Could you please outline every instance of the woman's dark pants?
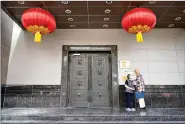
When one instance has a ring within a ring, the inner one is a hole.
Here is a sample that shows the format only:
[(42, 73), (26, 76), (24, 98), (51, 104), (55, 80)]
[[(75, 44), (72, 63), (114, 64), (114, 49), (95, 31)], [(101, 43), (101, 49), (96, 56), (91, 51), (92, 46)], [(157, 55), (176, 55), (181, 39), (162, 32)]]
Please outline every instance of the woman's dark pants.
[(135, 108), (135, 100), (134, 93), (125, 92), (126, 108)]

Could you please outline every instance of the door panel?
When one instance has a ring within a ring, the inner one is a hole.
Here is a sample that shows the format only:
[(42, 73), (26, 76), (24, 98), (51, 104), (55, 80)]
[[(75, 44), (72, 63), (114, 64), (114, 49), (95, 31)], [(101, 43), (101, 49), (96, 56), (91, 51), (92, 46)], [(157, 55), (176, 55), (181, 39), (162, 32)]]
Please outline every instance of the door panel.
[(109, 82), (108, 78), (109, 70), (109, 59), (107, 54), (92, 54), (92, 107), (110, 107), (110, 103), (109, 90)]
[(84, 94), (84, 90), (72, 90), (72, 97), (73, 101), (85, 101), (86, 100), (85, 96), (86, 98), (86, 94)]
[(97, 88), (97, 90), (99, 89), (102, 90), (100, 89), (104, 90), (102, 89), (106, 90), (108, 88), (106, 80), (102, 79), (94, 79), (94, 81), (92, 81), (96, 83), (93, 83), (92, 82), (92, 87)]
[(79, 79), (77, 80), (73, 80), (71, 81), (72, 89), (72, 90), (77, 89), (81, 89), (81, 90), (85, 89), (85, 82), (84, 84), (85, 80), (83, 79)]
[(74, 65), (74, 67), (77, 68), (83, 68), (84, 69), (88, 67), (87, 64), (88, 64), (87, 61), (87, 55), (81, 54), (83, 55), (77, 56), (75, 56), (71, 57), (75, 59), (73, 59)]
[(97, 90), (93, 92), (93, 96), (92, 96), (94, 101), (99, 101), (104, 100), (105, 102), (108, 98), (108, 94), (107, 96), (108, 93), (107, 90)]
[(88, 99), (87, 101), (88, 95), (88, 59), (87, 55), (85, 55), (75, 56), (71, 54), (69, 57), (69, 90), (69, 106), (76, 107), (87, 107), (88, 105)]
[(87, 74), (87, 70), (84, 68), (74, 68), (73, 71), (73, 78), (76, 79), (85, 79), (86, 75), (87, 76), (86, 72)]
[(71, 53), (69, 57), (70, 62), (69, 63), (69, 90), (70, 97), (69, 100), (69, 106), (76, 107), (110, 107), (110, 91), (111, 93), (110, 87), (110, 83), (108, 78), (110, 73), (109, 74), (110, 69), (109, 62), (109, 54), (99, 54), (85, 53), (81, 53), (80, 56), (73, 56)]

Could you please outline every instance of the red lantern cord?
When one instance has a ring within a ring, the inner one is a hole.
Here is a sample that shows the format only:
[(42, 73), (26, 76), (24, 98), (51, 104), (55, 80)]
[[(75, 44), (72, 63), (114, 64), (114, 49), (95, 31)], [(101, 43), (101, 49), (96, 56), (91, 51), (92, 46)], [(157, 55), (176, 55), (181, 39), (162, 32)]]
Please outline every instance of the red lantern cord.
[(122, 25), (123, 29), (129, 33), (136, 34), (137, 42), (143, 42), (142, 32), (143, 33), (147, 32), (149, 31), (154, 28), (154, 27), (156, 24), (156, 17), (155, 15), (150, 9), (146, 8), (137, 8), (133, 9), (128, 12), (123, 16), (122, 21)]
[(56, 22), (54, 16), (46, 10), (39, 8), (33, 8), (26, 10), (23, 14), (21, 19), (22, 23), (22, 25), (30, 32), (31, 32), (35, 34), (35, 42), (40, 42), (41, 40), (41, 35), (43, 35), (51, 33), (56, 29)]

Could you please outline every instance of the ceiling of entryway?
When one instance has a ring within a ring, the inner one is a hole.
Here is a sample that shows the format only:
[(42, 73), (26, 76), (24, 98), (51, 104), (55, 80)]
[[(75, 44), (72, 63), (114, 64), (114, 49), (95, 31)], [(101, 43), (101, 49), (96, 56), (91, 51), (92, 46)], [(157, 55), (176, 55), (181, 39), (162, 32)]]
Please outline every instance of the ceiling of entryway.
[(122, 17), (127, 11), (131, 9), (139, 6), (141, 7), (145, 7), (149, 8), (153, 10), (157, 17), (157, 23), (156, 28), (185, 28), (185, 1), (175, 1), (177, 2), (171, 1), (106, 1), (69, 1), (14, 1), (2, 1), (1, 5), (3, 10), (7, 12), (9, 16), (18, 23), (21, 24), (21, 15), (23, 11), (29, 8), (36, 7), (40, 7), (45, 9), (49, 11), (54, 15), (57, 22), (57, 28), (62, 29), (72, 29), (70, 28), (79, 29), (88, 29), (86, 28), (95, 29), (100, 29), (104, 28), (115, 29), (121, 28), (121, 21)]

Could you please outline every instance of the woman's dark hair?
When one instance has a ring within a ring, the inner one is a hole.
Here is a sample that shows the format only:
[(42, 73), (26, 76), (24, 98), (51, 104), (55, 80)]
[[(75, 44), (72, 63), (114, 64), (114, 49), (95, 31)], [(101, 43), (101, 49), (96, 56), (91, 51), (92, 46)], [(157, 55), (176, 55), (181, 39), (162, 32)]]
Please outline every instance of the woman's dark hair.
[(128, 74), (127, 77), (127, 79), (130, 79), (131, 74)]

